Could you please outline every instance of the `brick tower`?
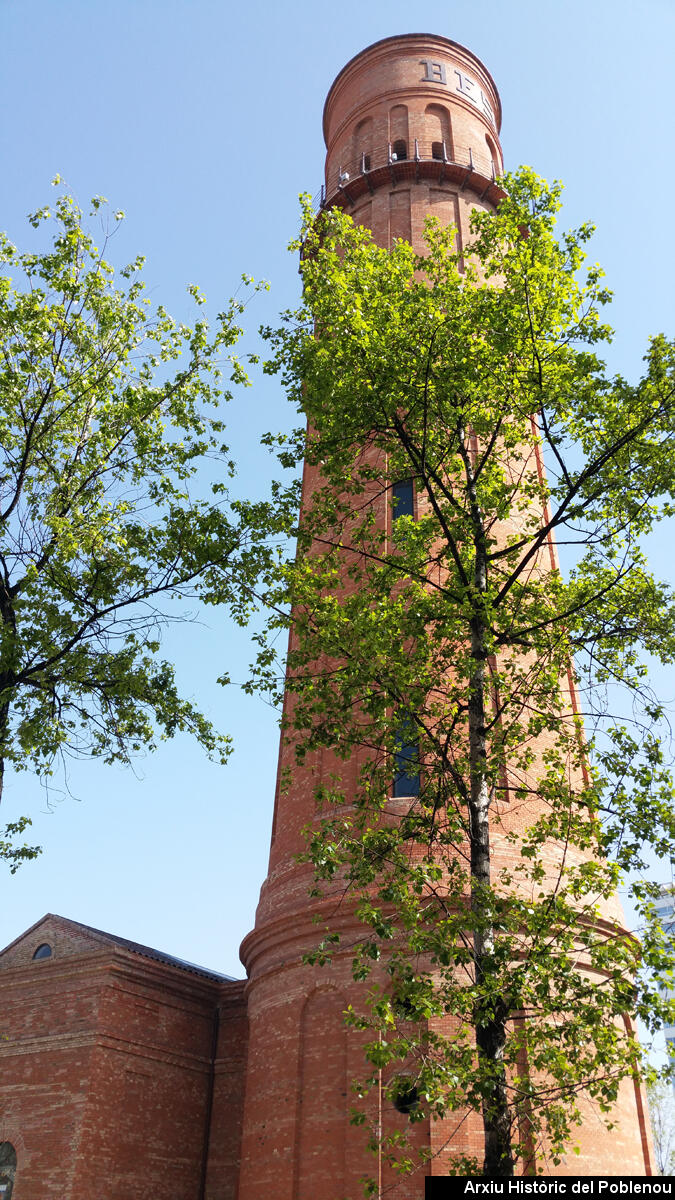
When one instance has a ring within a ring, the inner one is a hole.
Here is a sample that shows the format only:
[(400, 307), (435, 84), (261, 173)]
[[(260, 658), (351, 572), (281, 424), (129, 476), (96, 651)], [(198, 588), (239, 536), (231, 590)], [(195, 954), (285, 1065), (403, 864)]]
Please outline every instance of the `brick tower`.
[[(308, 899), (309, 869), (295, 860), (304, 847), (301, 832), (314, 815), (314, 790), (338, 765), (327, 751), (298, 768), (291, 748), (282, 743), (279, 769), (291, 772), (292, 786), (276, 796), (268, 878), (263, 885), (254, 928), (240, 951), (249, 976), (247, 991), (250, 1032), (239, 1200), (273, 1195), (279, 1200), (335, 1200), (362, 1195), (358, 1177), (378, 1171), (373, 1156), (365, 1151), (363, 1132), (349, 1125), (350, 1083), (363, 1072), (363, 1055), (357, 1036), (345, 1028), (341, 1014), (354, 995), (349, 946), (361, 929), (346, 904), (332, 921), (347, 948), (326, 967), (313, 969), (302, 964), (302, 955), (316, 945), (315, 902)], [(430, 214), (457, 228), (460, 247), (467, 238), (472, 210), (493, 210), (501, 195), (494, 178), (502, 172), (500, 99), (490, 74), (471, 52), (444, 37), (414, 34), (380, 40), (351, 60), (338, 75), (329, 92), (323, 115), (327, 155), (321, 205), (341, 205), (385, 247), (401, 237), (421, 251), (424, 219)], [(597, 1117), (580, 1131), (581, 1154), (560, 1173), (648, 1173), (643, 1105), (639, 1090), (627, 1081), (621, 1091), (616, 1132), (608, 1136)], [(442, 1150), (449, 1137), (445, 1122), (416, 1124), (413, 1137), (433, 1153), (427, 1172), (443, 1174), (447, 1169)], [(397, 1182), (383, 1173), (381, 1192), (395, 1200), (420, 1200), (425, 1191), (421, 1173)], [(468, 1154), (481, 1154), (481, 1131), (476, 1118), (463, 1123), (454, 1147)], [(385, 1101), (379, 1118), (386, 1133), (405, 1125), (407, 1118)], [(339, 764), (345, 788), (356, 781), (361, 761)], [(312, 471), (305, 471), (305, 496), (312, 490)]]

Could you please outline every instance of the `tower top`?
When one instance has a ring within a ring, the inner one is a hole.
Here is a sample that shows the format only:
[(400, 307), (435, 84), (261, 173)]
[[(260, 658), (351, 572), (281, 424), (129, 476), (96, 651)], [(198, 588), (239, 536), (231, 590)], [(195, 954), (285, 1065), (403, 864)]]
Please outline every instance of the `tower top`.
[[(409, 92), (413, 82), (435, 83), (446, 92), (450, 88), (457, 90), (459, 85), (454, 77), (456, 67), (466, 66), (470, 75), (464, 77), (470, 79), (472, 75), (478, 75), (478, 84), (492, 111), (491, 123), (496, 134), (500, 133), (502, 117), (501, 99), (493, 77), (478, 57), (461, 44), (441, 35), (425, 33), (410, 33), (386, 37), (371, 44), (350, 59), (336, 76), (327, 94), (323, 112), (323, 129), (326, 145), (329, 146), (331, 116), (340, 91), (365, 69), (378, 87), (378, 93), (403, 91)], [(481, 98), (474, 82), (463, 94), (468, 101), (478, 106)], [(433, 67), (428, 76), (415, 80), (413, 73), (426, 61)], [(373, 98), (373, 90), (359, 88), (361, 105)], [(372, 72), (376, 59), (387, 60), (384, 72)], [(433, 66), (443, 68), (434, 72)]]
[[(500, 142), (501, 101), (493, 78), (476, 56), (458, 43), (439, 35), (413, 33), (380, 39), (350, 60), (337, 76), (329, 90), (324, 108), (323, 125), (327, 156), (320, 206), (346, 206), (355, 218), (372, 229), (376, 239), (388, 245), (393, 235), (416, 241), (416, 221), (379, 228), (376, 213), (360, 212), (362, 201), (384, 190), (388, 193), (399, 190), (398, 207), (404, 206), (404, 190), (414, 188), (409, 198), (422, 222), (434, 201), (428, 189), (432, 187), (472, 194), (472, 201), (494, 207), (502, 194), (495, 181), (503, 171)], [(442, 216), (453, 224), (456, 218), (448, 213)]]

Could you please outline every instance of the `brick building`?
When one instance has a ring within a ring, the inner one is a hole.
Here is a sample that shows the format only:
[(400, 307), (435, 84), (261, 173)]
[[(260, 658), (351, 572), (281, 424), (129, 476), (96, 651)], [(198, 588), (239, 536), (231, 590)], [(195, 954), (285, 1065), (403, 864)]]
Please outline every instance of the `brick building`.
[[(353, 993), (349, 952), (336, 954), (330, 967), (311, 969), (300, 961), (316, 940), (306, 867), (296, 863), (317, 783), (334, 768), (327, 754), (320, 764), (299, 770), (282, 746), (279, 769), (292, 764), (293, 786), (276, 797), (269, 871), (261, 892), (255, 926), (241, 947), (248, 981), (233, 980), (123, 939), (50, 914), (0, 954), (0, 1195), (20, 1200), (210, 1200), (332, 1200), (361, 1194), (358, 1178), (374, 1169), (360, 1130), (349, 1125), (350, 1084), (363, 1062), (358, 1038), (344, 1027), (342, 1013)], [(431, 212), (465, 239), (472, 210), (493, 208), (499, 197), (501, 103), (492, 77), (470, 52), (446, 38), (414, 34), (379, 41), (348, 62), (331, 87), (325, 106), (326, 174), (320, 204), (341, 204), (385, 246), (401, 236), (419, 248), (424, 218)], [(648, 1136), (640, 1088), (624, 1082), (611, 1137), (591, 1111), (579, 1137), (581, 1154), (558, 1172), (650, 1174)], [(426, 1171), (444, 1173), (444, 1123), (418, 1123), (414, 1137), (433, 1154)], [(397, 1183), (384, 1172), (382, 1183), (390, 1200), (420, 1200), (425, 1188), (420, 1173)], [(480, 1123), (469, 1117), (452, 1145), (468, 1153), (480, 1152)], [(385, 1131), (403, 1128), (408, 1118), (391, 1105), (380, 1115)], [(344, 935), (358, 927), (346, 905), (340, 918)]]
[(84, 1200), (206, 1196), (226, 1200), (235, 1198), (246, 1046), (246, 1010), (244, 983), (63, 918), (49, 914), (3, 951), (1, 984), (2, 1044), (0, 1051), (0, 1145), (11, 1146), (16, 1156), (16, 1182), (13, 1193), (7, 1180), (5, 1197), (44, 1200), (53, 1197)]

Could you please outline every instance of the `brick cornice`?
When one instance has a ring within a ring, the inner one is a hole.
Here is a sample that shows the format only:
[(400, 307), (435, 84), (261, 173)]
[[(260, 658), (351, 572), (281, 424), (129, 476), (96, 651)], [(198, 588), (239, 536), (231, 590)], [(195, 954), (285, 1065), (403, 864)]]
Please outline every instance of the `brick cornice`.
[(231, 995), (233, 1004), (242, 991), (245, 981), (227, 982), (190, 972), (166, 963), (144, 957), (121, 947), (111, 947), (100, 950), (12, 966), (3, 967), (0, 973), (0, 981), (6, 995), (17, 989), (31, 988), (48, 992), (54, 988), (61, 989), (69, 980), (81, 986), (84, 977), (88, 977), (92, 988), (100, 987), (113, 980), (125, 980), (161, 993), (163, 1002), (168, 994), (183, 1000), (189, 999), (212, 1006), (216, 1003), (228, 1003)]

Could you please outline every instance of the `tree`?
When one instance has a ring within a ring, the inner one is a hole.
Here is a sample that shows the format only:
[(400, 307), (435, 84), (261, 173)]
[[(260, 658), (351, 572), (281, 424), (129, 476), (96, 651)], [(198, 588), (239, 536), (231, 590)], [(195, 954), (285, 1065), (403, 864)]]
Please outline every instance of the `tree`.
[(675, 1106), (673, 1102), (672, 1086), (664, 1082), (656, 1082), (648, 1086), (647, 1091), (657, 1170), (660, 1175), (671, 1175), (675, 1167)]
[[(162, 625), (185, 618), (174, 602), (192, 597), (209, 604), (227, 604), (235, 620), (244, 622), (251, 602), (251, 584), (267, 557), (265, 539), (275, 522), (266, 504), (228, 502), (227, 480), (233, 471), (217, 406), (231, 395), (220, 386), (223, 362), (233, 383), (248, 382), (233, 353), (242, 302), (231, 300), (211, 334), (204, 318), (191, 327), (176, 324), (160, 305), (154, 313), (144, 295), (141, 257), (121, 271), (121, 286), (104, 258), (109, 233), (100, 252), (84, 227), (79, 206), (67, 194), (29, 218), (36, 229), (55, 222), (53, 246), (40, 252), (19, 253), (4, 235), (0, 239), (0, 259), (6, 271), (0, 283), (0, 789), (6, 764), (49, 777), (59, 756), (99, 756), (107, 763), (128, 761), (137, 751), (181, 730), (191, 731), (209, 754), (224, 762), (230, 747), (193, 704), (179, 695), (172, 665), (158, 657)], [(11, 836), (22, 832), (25, 821), (7, 829), (0, 853), (16, 866), (31, 848), (12, 849)], [(104, 217), (104, 202), (97, 197), (91, 213)], [(197, 307), (204, 302), (196, 287), (189, 288)]]
[[(593, 347), (611, 336), (599, 313), (610, 297), (595, 266), (579, 279), (590, 227), (555, 238), (559, 194), (525, 170), (503, 182), (507, 192), (496, 213), (474, 213), (471, 244), (458, 252), (453, 231), (428, 221), (423, 256), (401, 240), (386, 252), (339, 210), (306, 215), (300, 241), (303, 305), (266, 334), (273, 348), (266, 370), (278, 373), (309, 426), (278, 448), (285, 466), (306, 458), (310, 472), (294, 561), (287, 564), (269, 600), (278, 608), (250, 686), (280, 691), (272, 647), (279, 625), (293, 625), (284, 727), (299, 760), (326, 746), (345, 761), (368, 749), (352, 791), (340, 775), (316, 792), (322, 814), (306, 832), (322, 911), (350, 896), (364, 927), (353, 976), (366, 981), (375, 959), (385, 962), (389, 985), (370, 988), (368, 1005), (351, 1007), (349, 1021), (369, 1034), (364, 1094), (384, 1069), (391, 1099), (407, 1095), (411, 1122), (469, 1109), (483, 1115), (485, 1177), (509, 1176), (539, 1149), (556, 1163), (590, 1102), (609, 1120), (620, 1081), (642, 1070), (633, 1017), (657, 1029), (666, 1012), (652, 973), (672, 969), (671, 952), (653, 916), (646, 870), (652, 853), (669, 857), (675, 834), (673, 791), (658, 734), (663, 711), (649, 689), (645, 655), (670, 664), (675, 650), (673, 596), (648, 571), (640, 541), (662, 516), (672, 514), (675, 347), (661, 335), (651, 341), (641, 382), (609, 377)], [(613, 897), (626, 875), (643, 924), (641, 945), (623, 929)], [(329, 924), (311, 961), (326, 961), (339, 938)], [(564, 578), (553, 548), (553, 535), (575, 561)], [(479, 1164), (456, 1158), (453, 1170), (480, 1169)]]

